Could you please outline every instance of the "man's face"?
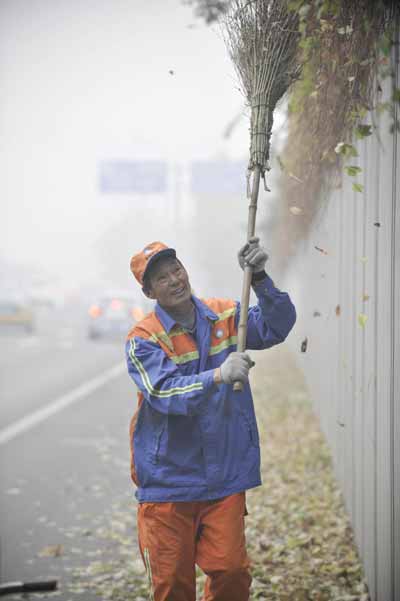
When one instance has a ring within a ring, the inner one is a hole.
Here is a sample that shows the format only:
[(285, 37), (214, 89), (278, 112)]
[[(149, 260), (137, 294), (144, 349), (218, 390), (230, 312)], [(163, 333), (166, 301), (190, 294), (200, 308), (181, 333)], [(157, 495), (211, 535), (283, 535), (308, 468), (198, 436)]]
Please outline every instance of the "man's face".
[(149, 275), (146, 293), (149, 297), (158, 301), (160, 305), (166, 309), (174, 309), (187, 302), (191, 297), (191, 289), (187, 272), (180, 262), (176, 258), (169, 257), (160, 260), (152, 267)]

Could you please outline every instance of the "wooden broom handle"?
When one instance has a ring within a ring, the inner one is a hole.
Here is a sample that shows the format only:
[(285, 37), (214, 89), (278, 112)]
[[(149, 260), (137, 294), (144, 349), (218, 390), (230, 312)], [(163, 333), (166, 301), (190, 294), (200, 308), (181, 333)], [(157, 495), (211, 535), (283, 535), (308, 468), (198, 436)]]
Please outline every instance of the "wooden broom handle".
[[(250, 266), (246, 266), (244, 272), (241, 301), (241, 307), (239, 324), (238, 329), (238, 335), (237, 352), (244, 352), (246, 349), (247, 327), (250, 292), (253, 271)], [(247, 241), (254, 236), (255, 232), (257, 205), (261, 172), (261, 168), (257, 165), (254, 170), (253, 181), (250, 204), (249, 205)], [(243, 385), (239, 380), (233, 383), (233, 390), (237, 392), (243, 391)]]

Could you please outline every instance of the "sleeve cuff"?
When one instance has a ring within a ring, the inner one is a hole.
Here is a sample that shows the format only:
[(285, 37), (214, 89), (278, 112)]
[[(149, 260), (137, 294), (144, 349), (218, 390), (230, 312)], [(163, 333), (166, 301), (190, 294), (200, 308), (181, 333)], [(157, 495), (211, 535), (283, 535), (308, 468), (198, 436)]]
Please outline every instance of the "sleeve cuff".
[(261, 270), (263, 271), (256, 272), (252, 274), (252, 282), (251, 280), (252, 285), (256, 284), (256, 283), (261, 281), (266, 278), (267, 274), (266, 274), (265, 270)]
[[(268, 274), (264, 271), (259, 273), (264, 276), (256, 281), (252, 280), (252, 286), (257, 295), (260, 294), (269, 296), (274, 294), (277, 290), (275, 286), (273, 281)], [(254, 279), (254, 274), (253, 277)]]
[(202, 383), (204, 388), (204, 392), (208, 393), (212, 391), (219, 386), (215, 383), (214, 378), (214, 368), (212, 369), (201, 372), (198, 376), (200, 379)]

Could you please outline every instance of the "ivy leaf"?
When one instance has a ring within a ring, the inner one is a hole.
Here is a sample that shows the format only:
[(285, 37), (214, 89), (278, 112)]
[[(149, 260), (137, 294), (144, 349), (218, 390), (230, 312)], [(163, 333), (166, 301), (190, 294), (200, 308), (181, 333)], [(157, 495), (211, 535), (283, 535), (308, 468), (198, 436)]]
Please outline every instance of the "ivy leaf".
[(372, 126), (370, 125), (365, 125), (361, 124), (357, 126), (355, 130), (355, 134), (357, 139), (362, 139), (372, 134)]
[(350, 176), (353, 177), (360, 173), (362, 170), (361, 168), (357, 166), (352, 165), (350, 166), (346, 166), (345, 169), (346, 173)]
[(358, 183), (354, 182), (352, 186), (353, 191), (361, 193), (363, 192), (363, 185), (362, 185)]
[(380, 49), (385, 57), (389, 57), (392, 45), (392, 42), (389, 34), (388, 33), (384, 33), (380, 41)]
[(334, 149), (336, 153), (341, 155), (345, 157), (357, 157), (358, 155), (356, 148), (351, 144), (345, 143), (343, 142), (339, 142)]
[(349, 35), (353, 32), (353, 28), (349, 25), (345, 27), (342, 27), (338, 28), (337, 32), (341, 35)]
[(298, 11), (301, 7), (302, 6), (303, 0), (291, 0), (288, 5), (289, 12), (290, 11)]
[(305, 19), (307, 16), (311, 8), (312, 7), (308, 4), (305, 4), (299, 8), (298, 12), (300, 19)]

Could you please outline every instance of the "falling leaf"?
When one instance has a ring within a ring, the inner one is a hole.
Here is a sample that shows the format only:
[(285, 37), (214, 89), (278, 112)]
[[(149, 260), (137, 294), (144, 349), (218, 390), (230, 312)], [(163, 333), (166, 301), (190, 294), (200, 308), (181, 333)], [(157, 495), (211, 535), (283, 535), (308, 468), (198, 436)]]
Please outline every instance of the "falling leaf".
[(297, 182), (302, 184), (305, 182), (302, 180), (294, 174), (292, 172), (288, 172), (288, 176), (292, 179), (293, 179)]
[(363, 313), (360, 313), (358, 316), (358, 322), (361, 327), (364, 328), (368, 318), (367, 319), (367, 315)]
[(281, 155), (277, 155), (277, 161), (279, 166), (282, 171), (286, 171), (284, 170), (286, 169), (281, 157), (279, 156)]
[(379, 227), (381, 227), (381, 223), (380, 222), (376, 222), (375, 221), (374, 226)]
[(39, 557), (59, 557), (63, 554), (64, 550), (63, 545), (59, 544), (55, 545), (49, 545), (44, 547), (38, 554)]
[(304, 353), (306, 352), (308, 344), (308, 339), (307, 337), (302, 341), (301, 346), (301, 352)]
[(325, 255), (328, 255), (328, 252), (320, 247), (316, 246), (314, 246), (315, 249)]
[(291, 206), (290, 209), (289, 209), (292, 214), (298, 216), (296, 215), (300, 215), (303, 211), (302, 209), (296, 206)]
[(372, 126), (370, 125), (361, 124), (356, 127), (355, 132), (357, 138), (360, 139), (371, 135), (372, 133)]
[(362, 298), (363, 301), (368, 301), (370, 298), (371, 297), (367, 294), (364, 294)]
[(313, 312), (313, 317), (317, 317), (321, 316), (321, 313), (320, 312), (316, 310), (316, 311)]
[(345, 169), (346, 173), (350, 176), (353, 177), (360, 173), (362, 170), (361, 168), (357, 166), (352, 165), (350, 166), (346, 166)]
[(174, 75), (174, 70), (171, 69), (168, 71), (171, 76)]
[(335, 309), (335, 312), (336, 316), (340, 316), (341, 314), (341, 308), (339, 304), (338, 304)]
[(364, 188), (362, 184), (355, 182), (352, 185), (353, 192), (354, 191), (360, 193), (362, 193)]

